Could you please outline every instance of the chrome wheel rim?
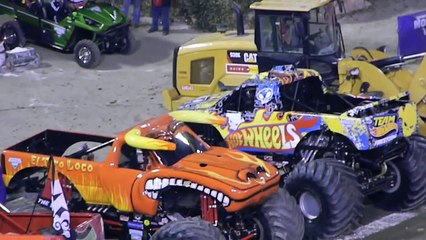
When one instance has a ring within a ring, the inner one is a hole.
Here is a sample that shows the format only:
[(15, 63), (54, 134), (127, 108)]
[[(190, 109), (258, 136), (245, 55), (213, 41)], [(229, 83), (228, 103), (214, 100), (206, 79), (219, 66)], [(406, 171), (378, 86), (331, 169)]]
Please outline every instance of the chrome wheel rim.
[(314, 194), (308, 191), (306, 191), (301, 194), (299, 198), (299, 205), (302, 212), (305, 217), (311, 220), (318, 218), (321, 213), (322, 209), (321, 202), (319, 198)]
[(264, 239), (265, 236), (264, 231), (263, 225), (261, 223), (259, 219), (255, 218), (253, 218), (253, 222), (255, 223), (256, 227), (256, 239)]
[(387, 193), (392, 193), (398, 190), (401, 184), (401, 174), (398, 168), (391, 162), (387, 162), (388, 167), (389, 165), (389, 171), (391, 168), (393, 172), (394, 171), (396, 175), (396, 180), (393, 186), (392, 186), (388, 189), (387, 189), (383, 191)]
[(82, 47), (78, 52), (78, 56), (79, 60), (85, 64), (89, 63), (92, 57), (92, 54), (90, 50), (86, 47)]

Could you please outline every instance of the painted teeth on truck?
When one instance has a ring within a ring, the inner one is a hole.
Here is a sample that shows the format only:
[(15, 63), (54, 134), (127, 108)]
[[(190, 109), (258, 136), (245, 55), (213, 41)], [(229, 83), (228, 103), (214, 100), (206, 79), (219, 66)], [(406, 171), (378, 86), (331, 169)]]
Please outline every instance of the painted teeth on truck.
[(212, 197), (216, 198), (217, 196), (217, 191), (213, 190), (212, 190), (210, 194)]
[(173, 178), (171, 180), (170, 178), (169, 184), (172, 186), (176, 186), (176, 180), (177, 179)]
[(217, 196), (217, 198), (221, 203), (223, 199), (223, 193), (219, 192)]
[(158, 190), (162, 189), (162, 180), (159, 178), (155, 178), (154, 181), (153, 186), (153, 190)]
[(176, 186), (182, 186), (183, 182), (183, 180), (182, 179), (178, 179), (176, 182)]
[(169, 179), (163, 179), (162, 182), (162, 188), (166, 188), (169, 184)]
[(171, 179), (163, 178), (164, 179), (158, 178), (150, 179), (146, 181), (144, 194), (152, 199), (157, 199), (159, 194), (159, 190), (161, 190), (169, 186), (174, 186), (190, 188), (201, 192), (209, 195), (214, 198), (225, 207), (229, 206), (230, 202), (230, 198), (223, 193), (215, 190), (212, 190), (208, 188), (188, 180), (172, 178)]

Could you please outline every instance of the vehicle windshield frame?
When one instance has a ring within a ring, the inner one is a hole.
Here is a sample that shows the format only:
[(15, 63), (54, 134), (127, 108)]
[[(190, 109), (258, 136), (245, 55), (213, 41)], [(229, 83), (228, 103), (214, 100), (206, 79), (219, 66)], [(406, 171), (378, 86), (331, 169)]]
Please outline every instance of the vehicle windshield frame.
[(176, 144), (176, 148), (174, 151), (160, 150), (156, 150), (155, 152), (158, 157), (163, 165), (171, 166), (178, 162), (182, 159), (192, 154), (202, 153), (209, 150), (210, 146), (206, 143), (197, 135), (190, 130), (184, 123), (180, 122), (172, 122), (169, 126), (169, 131), (165, 132), (157, 137), (161, 139), (172, 142)]
[(304, 17), (301, 13), (288, 12), (262, 11), (256, 12), (259, 30), (255, 32), (259, 34), (258, 38), (260, 42), (259, 47), (259, 51), (267, 53), (280, 53), (302, 55), (304, 52), (304, 41), (303, 37), (305, 34), (305, 25), (303, 21)]
[(314, 9), (309, 12), (308, 29), (309, 52), (311, 56), (321, 56), (332, 55), (339, 51), (338, 25), (334, 7), (333, 3), (329, 3), (321, 7)]

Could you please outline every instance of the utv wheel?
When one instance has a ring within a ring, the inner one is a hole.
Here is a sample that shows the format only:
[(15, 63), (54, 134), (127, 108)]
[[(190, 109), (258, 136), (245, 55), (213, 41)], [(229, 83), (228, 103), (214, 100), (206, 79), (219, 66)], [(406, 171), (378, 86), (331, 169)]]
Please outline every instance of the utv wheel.
[(351, 169), (335, 159), (330, 159), (324, 158), (315, 160), (306, 164), (300, 164), (286, 177), (284, 187), (296, 198), (305, 220), (305, 236), (309, 239), (323, 239), (334, 238), (339, 235), (356, 227), (362, 217), (363, 203), (363, 196), (358, 182), (356, 176)]
[(426, 138), (416, 135), (408, 138), (409, 145), (405, 156), (390, 162), (388, 165), (388, 171), (392, 171), (395, 175), (395, 182), (391, 188), (383, 192), (379, 192), (371, 196), (371, 198), (376, 206), (388, 210), (399, 211), (409, 210), (417, 207), (426, 201), (426, 163), (423, 158), (426, 154)]
[(268, 198), (260, 208), (257, 213), (254, 221), (258, 226), (257, 239), (286, 240), (295, 240), (302, 239), (304, 234), (304, 227), (303, 216), (299, 209), (295, 200), (286, 190), (280, 189), (277, 193)]
[(22, 30), (19, 24), (19, 22), (15, 21), (10, 21), (3, 24), (0, 30), (0, 41), (5, 41), (5, 49), (10, 50), (19, 46), (22, 47), (26, 44), (26, 39)]
[(74, 49), (74, 54), (75, 60), (81, 67), (86, 68), (93, 68), (97, 67), (100, 63), (101, 55), (99, 48), (93, 41), (86, 39), (84, 39), (79, 41), (76, 45)]
[(128, 31), (126, 36), (123, 40), (121, 44), (122, 44), (120, 49), (119, 52), (119, 53), (124, 54), (131, 54), (133, 53), (135, 49), (136, 41), (134, 36), (132, 32), (130, 31)]
[(219, 229), (214, 226), (210, 223), (200, 219), (194, 218), (186, 218), (188, 219), (179, 220), (171, 222), (162, 227), (152, 236), (151, 240), (199, 240), (203, 239), (208, 240), (225, 240), (225, 238), (222, 234)]

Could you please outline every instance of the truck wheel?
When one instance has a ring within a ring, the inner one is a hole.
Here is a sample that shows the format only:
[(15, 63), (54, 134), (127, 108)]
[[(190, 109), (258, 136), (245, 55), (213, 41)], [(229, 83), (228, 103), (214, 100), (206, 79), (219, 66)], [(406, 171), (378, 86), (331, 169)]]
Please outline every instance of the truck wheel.
[(225, 238), (218, 228), (217, 228), (210, 223), (200, 219), (194, 218), (187, 218), (182, 220), (173, 221), (160, 228), (152, 237), (151, 240), (196, 240), (200, 239), (211, 240), (225, 240)]
[(426, 154), (426, 139), (419, 135), (415, 135), (408, 138), (409, 145), (405, 156), (388, 163), (388, 169), (396, 175), (396, 181), (393, 187), (383, 192), (379, 192), (371, 196), (371, 198), (376, 206), (387, 210), (398, 211), (410, 210), (417, 207), (426, 201), (426, 163), (423, 158)]
[(130, 31), (128, 31), (126, 37), (123, 39), (121, 49), (120, 47), (119, 53), (124, 54), (131, 54), (133, 53), (135, 49), (136, 41), (134, 36), (132, 32)]
[(285, 180), (284, 187), (288, 190), (291, 195), (295, 196), (301, 210), (305, 219), (305, 236), (309, 239), (313, 238), (315, 239), (334, 238), (339, 235), (356, 227), (362, 217), (363, 203), (363, 196), (358, 182), (356, 176), (351, 169), (335, 159), (324, 158), (314, 160), (306, 164), (300, 164), (291, 172)]
[(253, 221), (255, 222), (258, 228), (259, 236), (255, 239), (293, 240), (303, 239), (304, 231), (303, 216), (299, 209), (295, 200), (285, 189), (280, 189), (277, 193), (268, 198), (260, 208), (257, 213)]
[(99, 48), (93, 41), (86, 39), (84, 39), (79, 41), (76, 45), (74, 49), (74, 54), (75, 60), (81, 67), (86, 68), (93, 68), (97, 67), (100, 63), (101, 55)]
[(5, 39), (5, 46), (7, 50), (10, 50), (19, 46), (23, 47), (26, 43), (26, 39), (22, 30), (19, 24), (19, 22), (15, 21), (9, 21), (5, 23), (1, 26), (0, 33), (0, 39)]

